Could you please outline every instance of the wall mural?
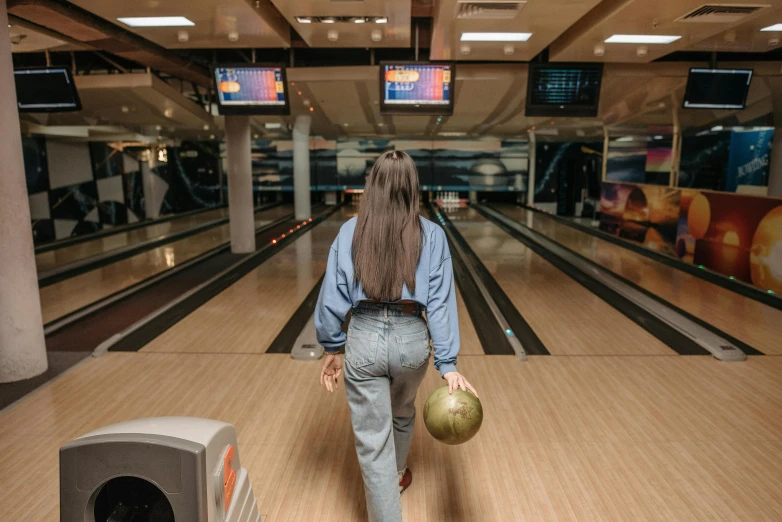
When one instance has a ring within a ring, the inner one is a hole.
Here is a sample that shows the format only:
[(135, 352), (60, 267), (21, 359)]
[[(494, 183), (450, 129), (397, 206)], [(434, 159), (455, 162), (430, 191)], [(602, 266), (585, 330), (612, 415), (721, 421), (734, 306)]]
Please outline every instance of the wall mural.
[(682, 146), (678, 186), (682, 187), (707, 189), (712, 190), (721, 190), (724, 184), (730, 151), (730, 131), (700, 136), (685, 136), (682, 141)]
[[(453, 141), (350, 139), (337, 141), (312, 139), (310, 143), (310, 155), (311, 189), (321, 191), (359, 189), (364, 187), (365, 179), (378, 156), (388, 150), (405, 150), (416, 162), (421, 190), (446, 190), (509, 191), (524, 190), (526, 182), (528, 149), (527, 142), (490, 140), (482, 141)], [(252, 167), (255, 190), (293, 191), (293, 159), (292, 140), (257, 140), (252, 143)]]
[(754, 285), (764, 290), (782, 293), (782, 200), (771, 198), (708, 191), (619, 183), (603, 183), (602, 188), (600, 229), (606, 232), (643, 245), (649, 248)]
[(168, 147), (166, 151), (167, 163), (161, 163), (152, 169), (153, 174), (161, 178), (168, 186), (161, 208), (161, 214), (179, 213), (220, 205), (219, 154), (219, 142), (204, 142), (186, 141), (175, 147)]

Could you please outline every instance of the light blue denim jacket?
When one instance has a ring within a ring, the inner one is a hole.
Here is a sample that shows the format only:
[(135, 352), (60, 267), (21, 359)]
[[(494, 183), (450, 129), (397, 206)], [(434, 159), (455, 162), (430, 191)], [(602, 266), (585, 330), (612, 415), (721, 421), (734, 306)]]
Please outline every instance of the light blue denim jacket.
[[(460, 346), (460, 341), (452, 262), (445, 234), (441, 228), (428, 220), (421, 218), (423, 226), (423, 246), (416, 272), (416, 290), (412, 294), (404, 284), (401, 299), (416, 301), (425, 308), (430, 332), (434, 347), (434, 366), (442, 375), (456, 370), (456, 361)], [(358, 219), (352, 218), (343, 225), (329, 252), (328, 263), (314, 316), (318, 342), (328, 351), (334, 352), (346, 343), (346, 336), (341, 327), (350, 309), (356, 307), (361, 300), (368, 300), (359, 282), (355, 282), (351, 251), (353, 234)]]

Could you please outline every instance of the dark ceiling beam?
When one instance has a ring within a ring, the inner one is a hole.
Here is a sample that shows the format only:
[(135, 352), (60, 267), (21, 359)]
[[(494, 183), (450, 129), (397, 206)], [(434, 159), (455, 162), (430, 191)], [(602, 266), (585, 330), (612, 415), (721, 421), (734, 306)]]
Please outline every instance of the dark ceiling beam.
[(206, 86), (211, 83), (211, 76), (207, 67), (195, 62), (175, 51), (169, 50), (118, 26), (92, 13), (63, 0), (7, 0), (8, 12), (16, 17), (20, 18), (93, 48), (125, 58), (145, 66)]
[(290, 46), (291, 38), (291, 30), (290, 26), (285, 18), (269, 0), (245, 0), (255, 11), (268, 27)]

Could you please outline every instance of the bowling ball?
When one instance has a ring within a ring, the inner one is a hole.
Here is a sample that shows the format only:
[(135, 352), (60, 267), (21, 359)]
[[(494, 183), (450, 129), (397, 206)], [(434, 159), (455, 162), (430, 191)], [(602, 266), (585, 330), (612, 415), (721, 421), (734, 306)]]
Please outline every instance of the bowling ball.
[(483, 418), (482, 406), (479, 400), (474, 394), (457, 389), (452, 395), (448, 393), (448, 386), (446, 385), (435, 390), (428, 398), (425, 404), (423, 413), (425, 425), (430, 434), (437, 440), (446, 444), (453, 445), (461, 444), (471, 439), (480, 429)]

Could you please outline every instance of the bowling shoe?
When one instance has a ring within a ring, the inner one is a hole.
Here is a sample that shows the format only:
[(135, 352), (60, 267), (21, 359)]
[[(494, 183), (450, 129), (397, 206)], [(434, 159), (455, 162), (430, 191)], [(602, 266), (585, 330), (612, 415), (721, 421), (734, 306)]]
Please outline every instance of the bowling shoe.
[(399, 473), (399, 488), (400, 494), (409, 487), (412, 481), (412, 474), (409, 468), (405, 468), (405, 470)]

